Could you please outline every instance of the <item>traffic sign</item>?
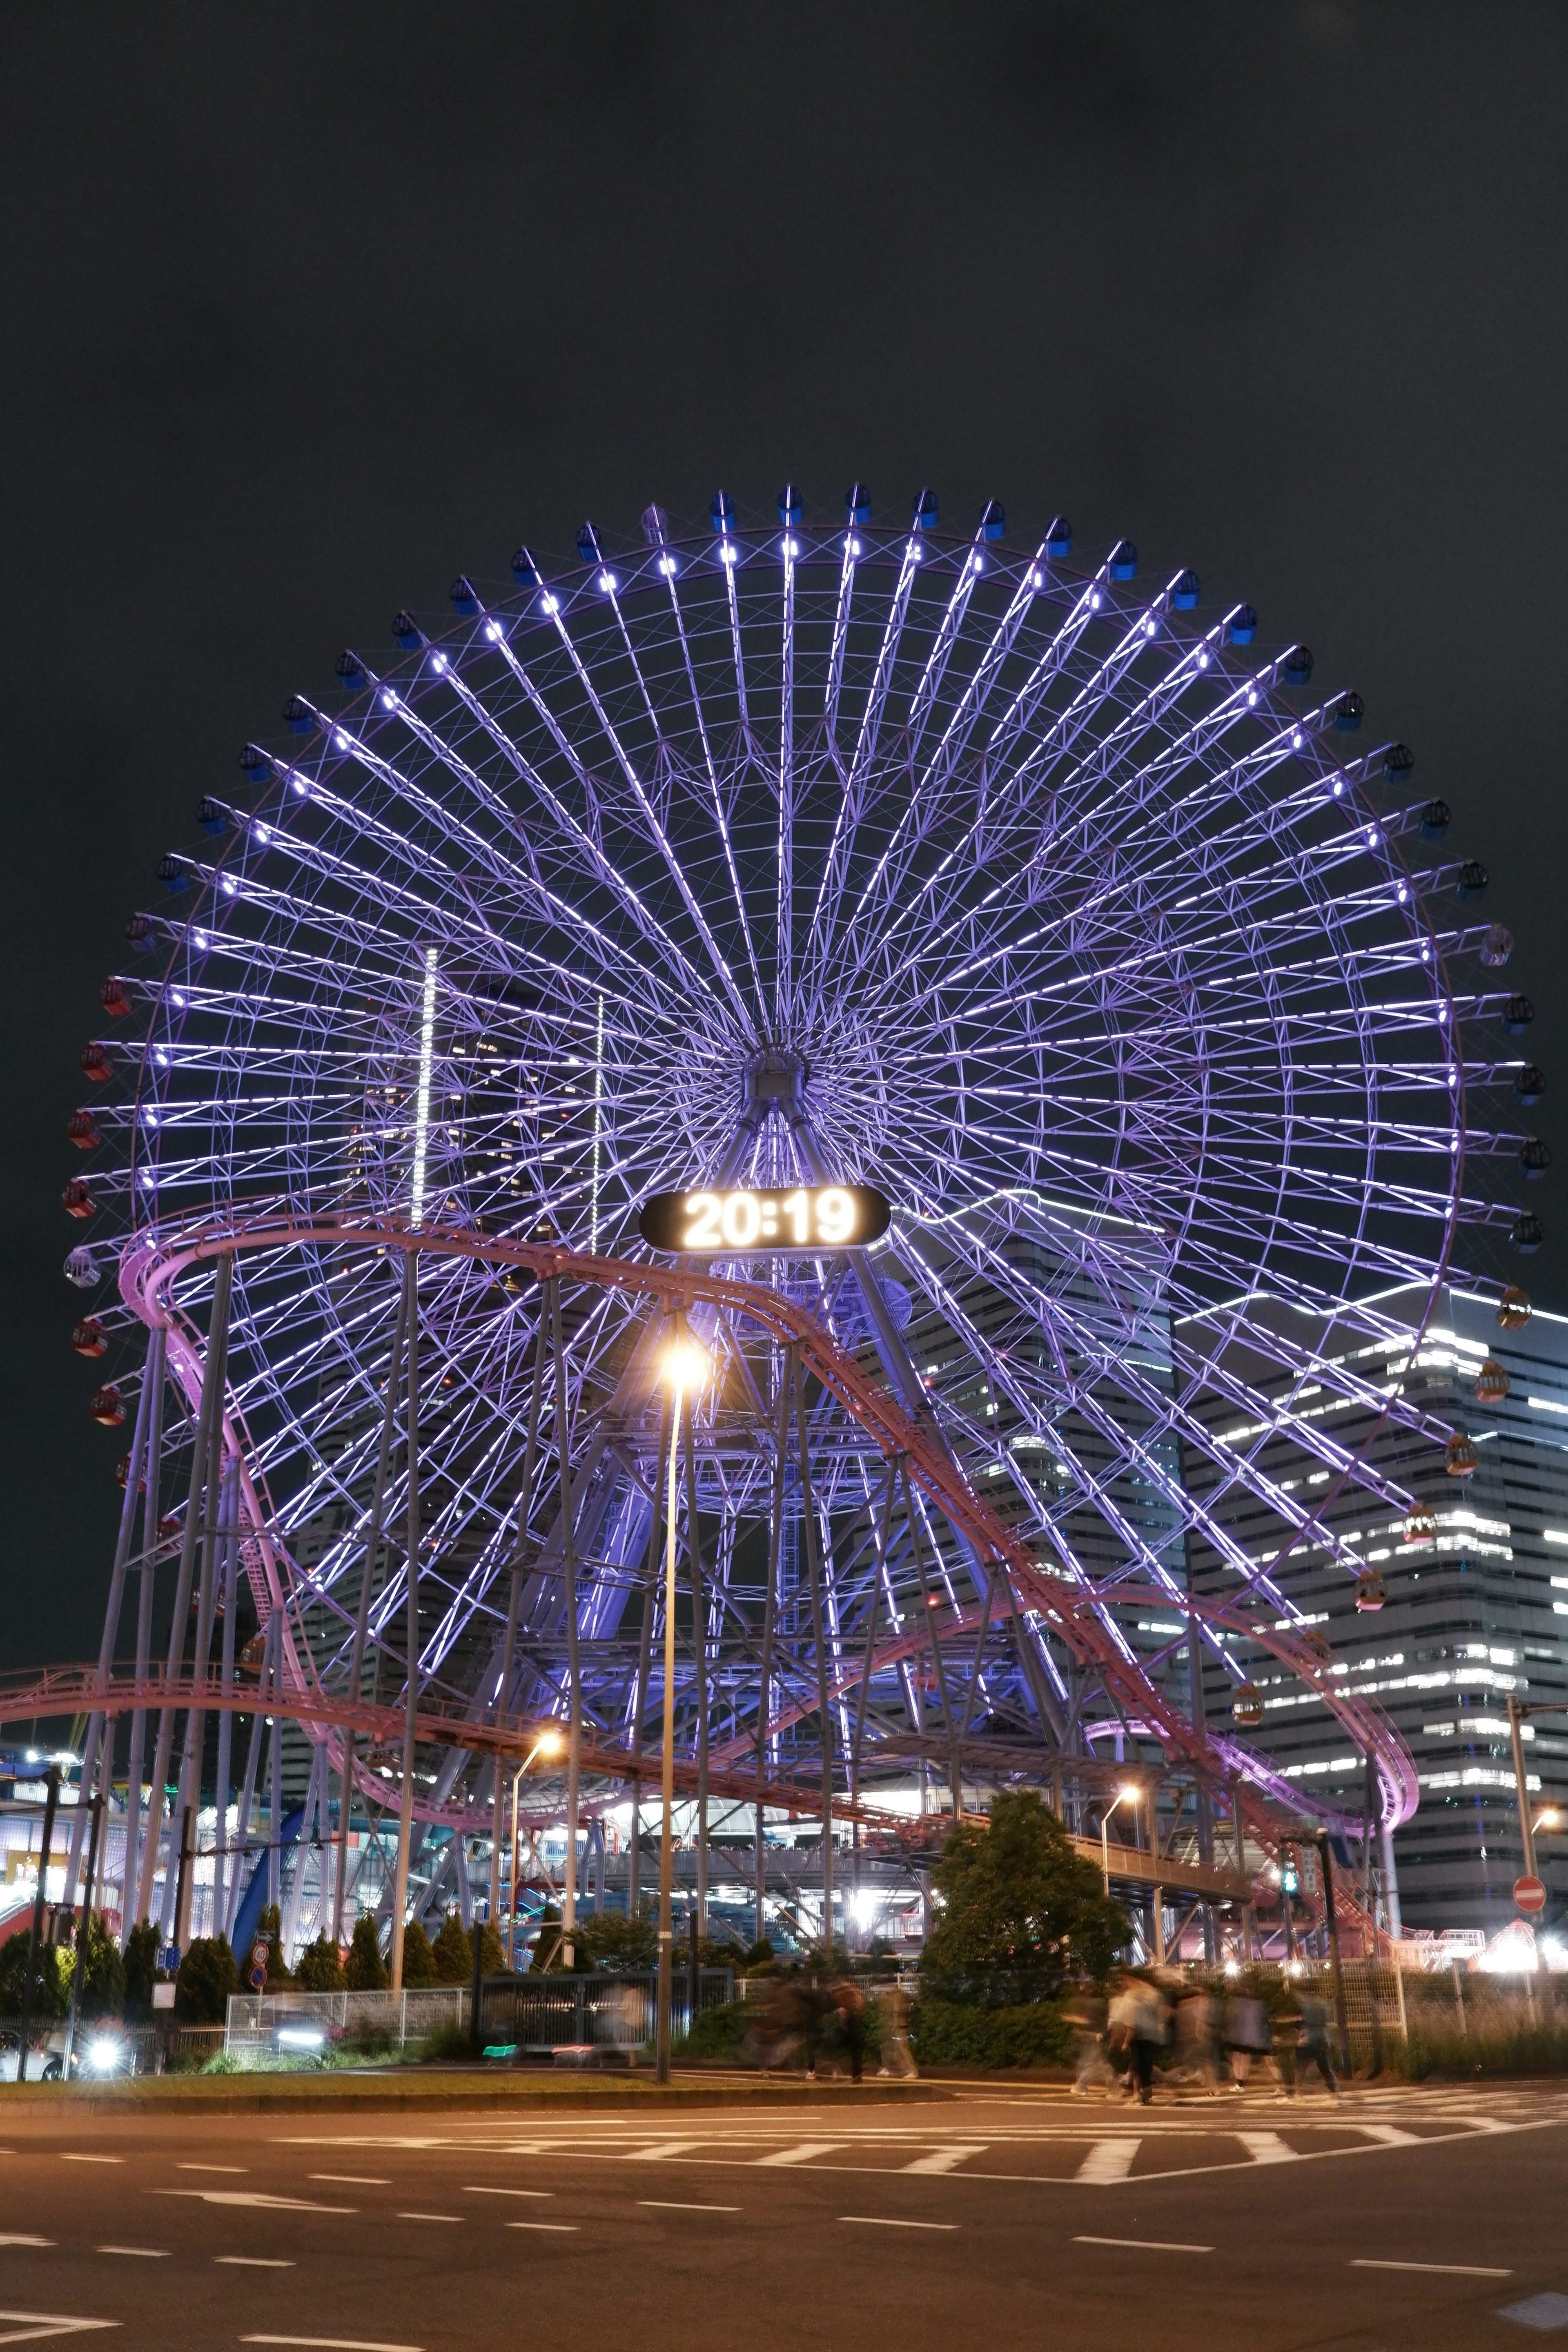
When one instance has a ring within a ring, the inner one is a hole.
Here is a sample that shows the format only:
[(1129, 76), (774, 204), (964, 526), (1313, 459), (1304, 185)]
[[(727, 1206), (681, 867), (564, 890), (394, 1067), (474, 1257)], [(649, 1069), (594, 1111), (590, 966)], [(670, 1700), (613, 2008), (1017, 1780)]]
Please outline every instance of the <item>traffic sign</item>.
[(1545, 1886), (1539, 1877), (1526, 1874), (1520, 1877), (1513, 1885), (1513, 1897), (1519, 1911), (1527, 1914), (1535, 1914), (1542, 1911), (1547, 1898)]
[(269, 1956), (269, 1944), (266, 1938), (258, 1938), (252, 1948), (250, 1958), (252, 1967), (266, 1969)]
[(176, 1973), (179, 1968), (181, 1957), (180, 1947), (172, 1943), (157, 1948), (156, 1958), (156, 1968), (167, 1974)]

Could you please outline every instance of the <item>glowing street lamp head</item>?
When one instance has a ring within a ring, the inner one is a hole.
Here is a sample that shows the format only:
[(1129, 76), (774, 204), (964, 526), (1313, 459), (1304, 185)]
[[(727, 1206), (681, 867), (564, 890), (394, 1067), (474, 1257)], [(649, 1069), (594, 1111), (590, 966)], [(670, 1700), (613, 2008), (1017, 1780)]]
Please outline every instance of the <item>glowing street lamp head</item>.
[(561, 1732), (553, 1730), (548, 1730), (541, 1733), (534, 1744), (534, 1753), (547, 1757), (554, 1757), (560, 1753), (563, 1745)]
[(662, 1359), (662, 1371), (667, 1381), (676, 1391), (689, 1391), (700, 1388), (709, 1374), (710, 1367), (708, 1352), (689, 1332), (671, 1339), (665, 1349)]
[(1117, 1802), (1128, 1802), (1137, 1806), (1141, 1793), (1137, 1784), (1125, 1784), (1117, 1792)]

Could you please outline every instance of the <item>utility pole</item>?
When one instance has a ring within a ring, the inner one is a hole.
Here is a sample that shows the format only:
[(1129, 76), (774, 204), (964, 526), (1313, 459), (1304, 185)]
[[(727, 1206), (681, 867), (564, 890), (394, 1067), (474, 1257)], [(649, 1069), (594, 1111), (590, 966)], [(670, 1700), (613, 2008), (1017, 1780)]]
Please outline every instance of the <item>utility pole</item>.
[(52, 1762), (47, 1769), (37, 1887), (29, 1937), (28, 1959), (20, 2023), (20, 2043), (17, 2077), (18, 2084), (26, 2082), (28, 2055), (28, 2036), (31, 2026), (38, 1955), (42, 1937), (47, 1869), (59, 1789), (59, 1767)]

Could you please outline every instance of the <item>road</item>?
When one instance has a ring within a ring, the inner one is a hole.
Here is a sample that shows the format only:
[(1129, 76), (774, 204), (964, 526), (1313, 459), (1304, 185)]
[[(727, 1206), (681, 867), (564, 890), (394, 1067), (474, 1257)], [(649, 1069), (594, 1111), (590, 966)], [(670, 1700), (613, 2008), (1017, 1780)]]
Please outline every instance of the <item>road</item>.
[(110, 2331), (124, 2347), (195, 2352), (247, 2345), (446, 2352), (553, 2341), (711, 2352), (775, 2344), (859, 2352), (943, 2352), (1038, 2345), (1055, 2352), (1109, 2352), (1171, 2329), (1209, 2352), (1238, 2346), (1475, 2352), (1568, 2333), (1568, 2088), (1522, 2085), (1352, 2091), (1339, 2105), (1257, 2094), (1138, 2110), (1024, 2088), (955, 2088), (950, 2101), (900, 2108), (868, 2086), (864, 2104), (783, 2109), (405, 2114), (205, 2116), (0, 2104), (0, 2346)]

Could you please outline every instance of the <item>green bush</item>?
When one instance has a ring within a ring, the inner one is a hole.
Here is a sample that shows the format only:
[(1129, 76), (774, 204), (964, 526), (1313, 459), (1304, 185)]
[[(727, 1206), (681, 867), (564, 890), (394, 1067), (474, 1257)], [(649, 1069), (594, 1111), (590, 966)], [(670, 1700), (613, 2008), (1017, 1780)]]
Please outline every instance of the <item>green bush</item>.
[(441, 1983), (466, 1985), (471, 1980), (473, 1959), (472, 1948), (457, 1909), (449, 1911), (432, 1946), (437, 1979)]
[(181, 2021), (189, 2024), (221, 2024), (226, 2021), (227, 1999), (238, 1990), (238, 1976), (233, 1955), (226, 1937), (195, 1938), (183, 1957), (176, 1981), (174, 2013)]
[(1432, 2075), (1475, 2076), (1535, 2074), (1568, 2072), (1568, 2026), (1486, 2021), (1484, 2017), (1462, 2035), (1456, 2026), (1423, 2026), (1412, 2021), (1407, 2041), (1394, 2035), (1384, 2038), (1385, 2059), (1405, 2078), (1417, 2082)]
[(419, 2047), (418, 2055), (422, 2061), (453, 2063), (471, 2059), (474, 2053), (467, 2026), (448, 2023), (429, 2035)]
[(283, 1949), (279, 1907), (276, 1904), (263, 1907), (258, 1925), (258, 1935), (268, 1940), (268, 1949), (265, 1990), (269, 1993), (295, 1987), (298, 1980), (288, 1964)]
[(655, 1968), (658, 1960), (658, 1931), (656, 1919), (645, 1914), (634, 1918), (625, 1913), (614, 1910), (598, 1913), (578, 1924), (578, 1939), (586, 1961), (602, 1969), (629, 1970)]
[(381, 1957), (376, 1924), (372, 1916), (363, 1916), (356, 1921), (348, 1958), (342, 1972), (344, 1988), (352, 1991), (384, 1990), (389, 1982), (388, 1971)]
[(700, 2012), (690, 2032), (675, 2040), (674, 2053), (692, 2059), (736, 2058), (741, 2053), (752, 2021), (742, 2002), (717, 2006)]
[(301, 1955), (296, 1973), (300, 1986), (308, 1991), (319, 1993), (334, 1992), (343, 1989), (342, 1967), (336, 1944), (324, 1931)]
[(1059, 2004), (1050, 2001), (992, 2008), (921, 1995), (910, 2011), (910, 2047), (920, 2063), (968, 2065), (983, 2070), (1068, 2063), (1073, 2053), (1073, 2035)]

